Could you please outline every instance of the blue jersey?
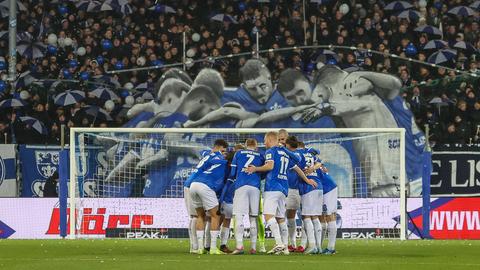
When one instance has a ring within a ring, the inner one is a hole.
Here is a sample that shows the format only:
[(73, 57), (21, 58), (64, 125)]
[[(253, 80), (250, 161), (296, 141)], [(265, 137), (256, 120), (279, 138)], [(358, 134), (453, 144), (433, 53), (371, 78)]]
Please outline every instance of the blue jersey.
[[(190, 188), (190, 186), (193, 180), (194, 179), (198, 176), (199, 172), (199, 167), (197, 166), (202, 164), (202, 162), (201, 162), (195, 167), (197, 168), (193, 169), (192, 173), (184, 183), (184, 187)], [(202, 160), (206, 158), (207, 158), (210, 153), (210, 150), (204, 150), (200, 152), (201, 157), (202, 155)]]
[(261, 173), (248, 174), (242, 170), (250, 165), (253, 165), (257, 167), (262, 166), (265, 162), (263, 157), (258, 151), (252, 150), (241, 150), (236, 152), (232, 161), (230, 176), (230, 179), (234, 180), (235, 186), (234, 184), (235, 190), (243, 186), (248, 185), (258, 188), (260, 188), (261, 177)]
[[(317, 188), (315, 188), (305, 182), (300, 178), (298, 178), (298, 184), (299, 194), (302, 195), (306, 194), (312, 191), (317, 189), (321, 190), (323, 189), (320, 177), (321, 170), (315, 170), (315, 171), (307, 175), (306, 175), (308, 179), (310, 179), (314, 180), (317, 184)], [(318, 161), (316, 157), (308, 150), (310, 149), (298, 149), (297, 151), (301, 156), (302, 160), (301, 164), (305, 166), (300, 168), (304, 169), (313, 166)]]
[(233, 199), (235, 191), (235, 186), (233, 182), (229, 179), (223, 188), (222, 194), (220, 197), (220, 202), (224, 202), (228, 204), (233, 204)]
[(331, 176), (327, 173), (324, 172), (320, 170), (317, 170), (319, 178), (321, 182), (323, 189), (323, 194), (325, 194), (336, 188), (337, 186), (335, 182)]
[(251, 96), (242, 86), (233, 91), (225, 90), (221, 101), (223, 105), (224, 104), (230, 102), (235, 102), (242, 105), (246, 111), (255, 113), (260, 114), (264, 113), (264, 112), (286, 107), (288, 104), (278, 91), (274, 91), (268, 101), (264, 104), (259, 103), (254, 99)]
[[(297, 172), (293, 170), (289, 170), (288, 173), (288, 183), (289, 189), (298, 189), (298, 185), (299, 181), (303, 181), (297, 173)], [(297, 164), (302, 170), (305, 166), (305, 161), (301, 155), (301, 153), (297, 151), (289, 151), (288, 149), (284, 149), (287, 150), (286, 152), (296, 165)]]
[(216, 192), (218, 196), (221, 194), (224, 185), (224, 181), (227, 169), (227, 161), (220, 152), (210, 153), (210, 154), (200, 161), (197, 167), (199, 172), (196, 178), (192, 180), (192, 183), (196, 182), (203, 183)]
[(274, 146), (266, 151), (265, 156), (265, 162), (271, 161), (275, 162), (274, 163), (273, 169), (267, 173), (265, 188), (265, 191), (281, 191), (286, 197), (288, 194), (288, 172), (296, 166), (295, 160), (293, 160), (287, 152), (287, 150), (283, 147)]

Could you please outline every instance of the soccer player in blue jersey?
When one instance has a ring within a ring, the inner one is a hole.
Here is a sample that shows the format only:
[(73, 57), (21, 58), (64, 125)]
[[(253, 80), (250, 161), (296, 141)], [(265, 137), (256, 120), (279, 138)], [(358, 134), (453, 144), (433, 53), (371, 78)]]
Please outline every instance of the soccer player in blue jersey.
[(250, 233), (251, 245), (250, 254), (256, 254), (257, 230), (257, 217), (259, 213), (260, 188), (261, 174), (257, 173), (249, 174), (246, 170), (249, 165), (260, 166), (264, 163), (264, 158), (257, 150), (257, 140), (250, 138), (245, 141), (246, 149), (237, 151), (233, 159), (231, 167), (232, 167), (229, 178), (229, 181), (233, 181), (235, 190), (233, 202), (233, 214), (235, 218), (235, 229), (236, 249), (231, 253), (234, 255), (243, 254), (244, 250), (243, 241), (244, 225), (243, 221), (245, 216), (249, 215), (250, 227)]
[(197, 215), (196, 210), (192, 202), (189, 189), (192, 182), (198, 175), (201, 172), (198, 170), (203, 168), (199, 167), (198, 165), (203, 165), (210, 154), (210, 150), (205, 150), (200, 153), (202, 157), (202, 159), (184, 183), (184, 198), (188, 215), (189, 215), (189, 225), (188, 229), (190, 242), (190, 253), (198, 253), (198, 244), (196, 234), (196, 225)]
[(265, 136), (264, 142), (267, 149), (265, 156), (265, 164), (258, 167), (253, 165), (249, 165), (246, 170), (250, 174), (258, 172), (267, 172), (264, 197), (264, 214), (267, 224), (270, 228), (275, 239), (276, 245), (267, 254), (290, 254), (287, 248), (288, 242), (288, 232), (285, 220), (285, 200), (288, 193), (288, 171), (293, 169), (298, 173), (302, 180), (314, 186), (318, 186), (315, 182), (307, 178), (301, 169), (296, 165), (296, 161), (292, 159), (283, 146), (279, 146), (278, 136), (278, 132), (268, 132)]
[[(308, 247), (304, 252), (307, 254), (315, 254), (321, 252), (322, 234), (322, 227), (319, 218), (322, 214), (323, 207), (323, 188), (319, 176), (321, 172), (316, 170), (306, 173), (307, 178), (314, 180), (318, 185), (316, 189), (302, 181), (298, 180), (298, 188), (301, 199), (301, 212), (304, 230), (301, 232), (305, 234), (305, 241), (308, 241)], [(304, 143), (297, 141), (295, 137), (294, 137), (287, 140), (287, 148), (299, 154), (301, 161), (298, 163), (305, 169), (312, 167), (316, 161), (316, 157), (308, 151), (304, 149)], [(306, 247), (306, 242), (302, 244)]]
[[(221, 242), (220, 250), (225, 253), (233, 253), (227, 246), (228, 239), (230, 234), (230, 225), (233, 213), (233, 201), (235, 190), (235, 186), (232, 178), (228, 177), (220, 198), (221, 207), (220, 211), (222, 216), (222, 224), (220, 232), (220, 236)], [(243, 145), (239, 144), (235, 146), (234, 151), (229, 151), (226, 156), (226, 160), (228, 161), (228, 172), (227, 176), (230, 176), (233, 168), (234, 170), (233, 161), (236, 151), (243, 149)]]
[(217, 247), (217, 239), (219, 235), (219, 226), (220, 216), (218, 215), (219, 205), (217, 196), (219, 196), (223, 188), (224, 184), (225, 175), (227, 171), (227, 162), (223, 156), (229, 146), (226, 141), (218, 138), (215, 142), (211, 152), (208, 157), (201, 160), (198, 167), (199, 174), (192, 181), (190, 188), (190, 195), (198, 217), (196, 227), (197, 231), (198, 251), (199, 255), (205, 253), (202, 248), (204, 245), (204, 234), (206, 214), (205, 211), (209, 212), (211, 219), (211, 229), (210, 233), (211, 239), (210, 254), (224, 254)]
[[(314, 165), (305, 170), (305, 174), (309, 174), (315, 171), (317, 172), (323, 188), (323, 212), (319, 219), (322, 224), (322, 228), (324, 235), (321, 237), (322, 241), (325, 239), (325, 233), (329, 234), (328, 235), (328, 245), (326, 249), (320, 250), (324, 254), (336, 254), (335, 247), (337, 230), (336, 215), (337, 211), (338, 189), (336, 184), (332, 177), (328, 174), (328, 170), (322, 163), (318, 158)], [(316, 157), (319, 153), (314, 149), (308, 147), (307, 151)], [(321, 242), (320, 248), (322, 246)]]

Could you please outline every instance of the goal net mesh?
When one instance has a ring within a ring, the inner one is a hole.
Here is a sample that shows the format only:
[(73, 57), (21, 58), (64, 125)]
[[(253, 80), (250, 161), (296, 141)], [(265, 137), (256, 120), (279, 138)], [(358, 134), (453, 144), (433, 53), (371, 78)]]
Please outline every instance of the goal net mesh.
[[(193, 130), (182, 132), (144, 132), (126, 133), (113, 130), (103, 131), (74, 132), (75, 154), (70, 168), (74, 168), (76, 213), (76, 237), (86, 238), (119, 237), (161, 237), (166, 238), (187, 237), (188, 217), (184, 202), (183, 184), (199, 161), (203, 151), (210, 150), (216, 139), (224, 139), (232, 146), (244, 143), (247, 138), (255, 138), (259, 143), (259, 151), (265, 151), (263, 143), (264, 130), (246, 133), (240, 130), (236, 133), (227, 132), (199, 133)], [(309, 133), (290, 132), (307, 146), (318, 150), (319, 156), (338, 185), (338, 205), (337, 222), (339, 226), (338, 237), (349, 238), (399, 238), (400, 192), (400, 132), (341, 133), (333, 131)], [(92, 174), (89, 170), (95, 170)]]

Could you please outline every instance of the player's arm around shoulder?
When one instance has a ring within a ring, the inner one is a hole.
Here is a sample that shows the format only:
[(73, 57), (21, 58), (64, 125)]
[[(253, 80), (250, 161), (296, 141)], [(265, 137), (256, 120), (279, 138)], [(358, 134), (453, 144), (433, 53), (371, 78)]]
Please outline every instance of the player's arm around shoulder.
[(247, 173), (252, 174), (256, 172), (267, 172), (273, 170), (275, 164), (273, 155), (275, 154), (273, 152), (270, 148), (265, 154), (265, 161), (264, 165), (257, 167), (253, 165), (248, 166), (245, 170), (246, 170)]

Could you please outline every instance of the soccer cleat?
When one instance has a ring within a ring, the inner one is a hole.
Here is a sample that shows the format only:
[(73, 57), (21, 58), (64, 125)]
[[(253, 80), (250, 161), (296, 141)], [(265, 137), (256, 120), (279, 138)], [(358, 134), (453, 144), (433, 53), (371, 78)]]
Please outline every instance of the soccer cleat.
[(204, 250), (206, 249), (198, 249), (197, 252), (197, 254), (202, 255), (208, 253)]
[(254, 249), (250, 249), (249, 253), (252, 255), (254, 255), (258, 252)]
[(211, 248), (209, 252), (210, 255), (224, 255), (225, 253), (220, 250), (216, 248)]
[(191, 249), (190, 250), (190, 254), (198, 254), (199, 252), (199, 250)]
[(242, 249), (235, 249), (234, 251), (229, 254), (234, 255), (242, 255), (244, 254), (244, 250)]
[(261, 253), (266, 253), (266, 249), (264, 245), (260, 244), (258, 252)]
[(306, 250), (305, 249), (303, 246), (298, 246), (295, 251), (295, 252), (302, 253)]
[(324, 249), (322, 253), (323, 254), (327, 255), (331, 255), (336, 254), (336, 251), (334, 250), (330, 250), (327, 248), (328, 249)]
[(290, 253), (287, 247), (283, 248), (285, 249), (279, 254), (287, 255), (291, 254)]
[(271, 250), (266, 253), (269, 254), (277, 254), (277, 255), (282, 253), (285, 249), (286, 248), (282, 245), (277, 245), (275, 246), (274, 246)]
[(295, 252), (296, 251), (296, 247), (295, 247), (292, 245), (288, 245), (288, 251), (291, 252)]
[(313, 248), (309, 248), (305, 250), (304, 254), (310, 255), (312, 254), (316, 254), (318, 253), (318, 249), (315, 247), (311, 247)]
[(220, 247), (220, 251), (221, 251), (228, 254), (233, 252), (225, 245), (221, 245)]

